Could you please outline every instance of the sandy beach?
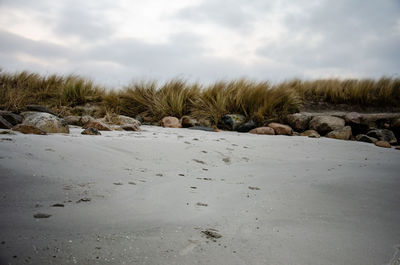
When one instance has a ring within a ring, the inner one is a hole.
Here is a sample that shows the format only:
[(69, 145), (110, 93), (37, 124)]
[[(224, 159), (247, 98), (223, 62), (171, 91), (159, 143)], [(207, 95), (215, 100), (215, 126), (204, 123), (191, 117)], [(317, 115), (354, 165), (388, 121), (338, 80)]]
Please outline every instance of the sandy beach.
[(400, 224), (400, 151), (393, 149), (384, 149), (368, 143), (319, 138), (256, 135), (231, 132), (216, 132), (143, 126), (140, 132), (104, 131), (101, 136), (80, 135), (81, 128), (71, 126), (70, 135), (56, 134), (43, 136), (18, 134), (0, 136), (0, 264), (273, 264), (320, 265), (337, 264), (358, 265), (399, 264)]

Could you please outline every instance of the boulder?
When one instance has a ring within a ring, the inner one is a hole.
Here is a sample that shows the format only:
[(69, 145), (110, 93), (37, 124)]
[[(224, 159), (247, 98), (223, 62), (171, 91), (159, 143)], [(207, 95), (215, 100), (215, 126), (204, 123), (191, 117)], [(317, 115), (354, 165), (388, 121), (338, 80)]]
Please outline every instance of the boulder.
[(110, 131), (112, 130), (109, 126), (102, 122), (98, 120), (96, 120), (92, 119), (94, 120), (89, 120), (88, 122), (84, 124), (83, 128), (85, 129), (90, 128), (94, 128), (100, 131)]
[(59, 116), (46, 107), (39, 105), (27, 105), (26, 108), (28, 111), (39, 112), (47, 113), (51, 114), (55, 116)]
[(352, 130), (350, 126), (346, 126), (340, 129), (329, 132), (326, 136), (326, 137), (331, 138), (343, 140), (350, 140), (352, 136)]
[(200, 125), (198, 121), (195, 119), (188, 116), (182, 116), (181, 121), (182, 126), (183, 128), (187, 128)]
[(20, 132), (24, 134), (33, 134), (42, 135), (46, 135), (46, 132), (34, 126), (30, 125), (22, 124), (18, 124), (11, 129), (14, 131), (16, 131)]
[(293, 131), (291, 127), (290, 126), (278, 123), (269, 123), (268, 126), (269, 127), (273, 128), (275, 132), (275, 134), (280, 135), (292, 135), (293, 133)]
[(316, 116), (311, 119), (311, 120), (309, 124), (309, 128), (318, 131), (321, 135), (325, 135), (331, 131), (342, 129), (345, 125), (345, 121), (342, 119), (337, 117), (329, 116)]
[(374, 142), (378, 141), (378, 139), (368, 136), (364, 134), (360, 134), (355, 137), (357, 141), (365, 142), (370, 143), (376, 143)]
[(24, 112), (20, 114), (23, 116), (23, 123), (21, 124), (27, 125), (31, 125), (36, 127), (47, 133), (69, 133), (69, 129), (68, 125), (65, 120), (46, 112)]
[(275, 135), (275, 133), (274, 129), (270, 127), (264, 126), (265, 127), (260, 127), (250, 130), (249, 133), (253, 134), (270, 135)]
[(320, 138), (320, 134), (317, 131), (313, 130), (308, 130), (304, 131), (302, 134), (301, 132), (301, 136), (307, 136), (311, 138)]
[(11, 112), (9, 111), (0, 111), (0, 117), (1, 117), (7, 121), (13, 126), (14, 126), (18, 124), (22, 123), (22, 116), (19, 115)]
[(126, 131), (140, 131), (140, 126), (137, 124), (124, 124), (120, 126), (122, 127), (121, 128)]
[(87, 128), (81, 132), (81, 134), (86, 135), (101, 135), (101, 134), (96, 128), (90, 127), (88, 128)]
[(376, 146), (386, 148), (391, 148), (391, 146), (389, 142), (385, 141), (376, 141), (375, 144)]
[(10, 129), (14, 126), (10, 123), (5, 119), (1, 116), (0, 117), (0, 129)]
[(362, 117), (361, 114), (360, 114), (356, 112), (350, 112), (345, 115), (345, 122), (348, 124), (360, 124), (361, 122)]
[(245, 119), (246, 120), (244, 116), (239, 114), (226, 114), (228, 115), (224, 115), (220, 120), (218, 124), (218, 127), (225, 130), (236, 131), (239, 126), (244, 123), (245, 123)]
[(169, 128), (180, 128), (183, 126), (180, 123), (178, 118), (170, 116), (166, 116), (168, 117), (164, 117), (161, 121), (161, 126)]
[(391, 130), (385, 129), (373, 129), (375, 130), (370, 130), (366, 135), (377, 139), (380, 141), (386, 141), (390, 143), (390, 144), (394, 144), (397, 143), (397, 140), (394, 134)]
[(249, 132), (251, 130), (256, 128), (257, 127), (255, 122), (251, 120), (249, 121), (248, 121), (238, 126), (237, 129), (238, 132)]
[(81, 119), (83, 117), (79, 116), (69, 115), (71, 116), (68, 116), (64, 117), (64, 119), (67, 123), (69, 125), (82, 126)]
[(300, 132), (307, 130), (310, 121), (312, 117), (312, 116), (302, 113), (294, 113), (296, 114), (291, 114), (287, 115), (287, 121), (290, 126), (295, 130), (298, 131), (302, 131)]

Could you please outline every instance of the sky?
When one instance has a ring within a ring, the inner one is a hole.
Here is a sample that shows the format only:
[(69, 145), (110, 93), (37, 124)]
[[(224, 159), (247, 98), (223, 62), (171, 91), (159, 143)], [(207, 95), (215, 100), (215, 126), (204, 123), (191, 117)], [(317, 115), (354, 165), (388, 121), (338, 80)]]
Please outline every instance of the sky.
[(2, 71), (11, 72), (26, 70), (46, 74), (78, 74), (92, 79), (98, 83), (112, 87), (120, 87), (136, 80), (156, 79), (161, 81), (177, 78), (206, 83), (221, 80), (244, 78), (277, 82), (294, 78), (310, 79), (323, 78), (378, 78), (382, 76), (400, 77), (400, 0), (275, 0), (148, 0), (144, 1), (130, 0), (34, 0), (0, 0), (0, 67)]

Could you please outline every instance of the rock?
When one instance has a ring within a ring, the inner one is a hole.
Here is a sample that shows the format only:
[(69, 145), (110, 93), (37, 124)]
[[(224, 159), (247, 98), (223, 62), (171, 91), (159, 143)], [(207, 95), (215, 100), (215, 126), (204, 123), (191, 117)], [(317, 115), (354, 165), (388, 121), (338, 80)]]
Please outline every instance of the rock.
[(350, 140), (352, 136), (352, 130), (350, 126), (346, 126), (340, 129), (329, 132), (326, 136), (326, 137), (331, 138), (343, 140)]
[(245, 133), (250, 131), (251, 130), (256, 128), (257, 126), (255, 122), (251, 120), (249, 121), (248, 121), (238, 126), (237, 129), (238, 132), (243, 132)]
[(217, 230), (212, 229), (208, 229), (206, 230), (200, 231), (208, 237), (206, 238), (210, 238), (217, 239), (222, 237), (222, 235), (220, 235), (220, 234), (215, 231)]
[(178, 118), (170, 116), (166, 116), (168, 117), (164, 117), (161, 122), (161, 126), (168, 128), (180, 128), (183, 126), (180, 123)]
[(302, 113), (294, 113), (296, 114), (291, 114), (287, 115), (287, 121), (290, 126), (295, 130), (298, 131), (302, 131), (300, 132), (307, 130), (310, 121), (312, 117), (312, 116)]
[(38, 218), (39, 219), (44, 218), (48, 218), (52, 216), (51, 214), (41, 213), (37, 213), (33, 215), (34, 218)]
[(375, 144), (376, 146), (386, 148), (391, 148), (391, 146), (389, 142), (385, 141), (376, 141)]
[(121, 128), (126, 131), (140, 131), (140, 126), (137, 124), (123, 124), (125, 125), (121, 125)]
[(226, 114), (228, 115), (224, 115), (219, 122), (218, 125), (219, 128), (232, 131), (236, 131), (239, 126), (244, 123), (245, 123), (245, 118), (243, 115), (237, 114)]
[(391, 128), (397, 139), (400, 139), (400, 118), (398, 118), (393, 120), (392, 120), (391, 124)]
[(348, 124), (360, 124), (361, 122), (362, 117), (361, 114), (360, 114), (356, 112), (350, 112), (345, 115), (345, 122)]
[(275, 135), (275, 132), (273, 128), (264, 126), (265, 127), (259, 127), (251, 130), (248, 132), (252, 134), (269, 135)]
[(124, 131), (124, 129), (119, 125), (109, 125), (110, 129), (114, 131)]
[(82, 116), (77, 116), (72, 115), (64, 117), (64, 119), (67, 123), (68, 124), (70, 125), (81, 126), (83, 125), (81, 121)]
[(38, 112), (47, 113), (51, 114), (55, 116), (59, 116), (53, 112), (49, 109), (43, 106), (39, 105), (27, 105), (26, 108), (29, 111)]
[(5, 119), (1, 116), (0, 117), (0, 129), (10, 129), (14, 126), (10, 123)]
[(198, 126), (200, 125), (198, 121), (195, 119), (188, 116), (182, 116), (181, 121), (182, 126), (183, 128), (187, 128), (191, 127)]
[(190, 127), (187, 129), (195, 130), (199, 130), (206, 131), (215, 132), (215, 129), (210, 127), (200, 126), (192, 126), (194, 127)]
[(86, 135), (101, 135), (101, 134), (96, 128), (90, 127), (88, 128), (87, 128), (81, 132), (81, 134)]
[(293, 133), (293, 131), (291, 127), (290, 126), (278, 123), (269, 123), (268, 126), (269, 127), (273, 128), (275, 132), (275, 134), (280, 135), (292, 135)]
[(364, 134), (360, 134), (355, 137), (357, 141), (365, 142), (370, 143), (376, 143), (374, 142), (378, 141), (378, 139), (368, 136)]
[(18, 124), (22, 123), (22, 116), (19, 115), (11, 112), (9, 111), (0, 111), (0, 117), (1, 117), (7, 121), (13, 126), (14, 126)]
[(69, 129), (68, 125), (65, 120), (58, 117), (54, 115), (44, 112), (24, 112), (21, 114), (23, 117), (23, 123), (21, 124), (27, 125), (31, 125), (36, 127), (47, 133), (69, 133)]
[(83, 127), (81, 127), (85, 129), (90, 128), (94, 128), (100, 131), (110, 131), (112, 130), (109, 126), (102, 122), (98, 120), (90, 120), (89, 122), (85, 123)]
[(345, 125), (345, 121), (343, 119), (331, 116), (316, 116), (311, 119), (311, 120), (309, 124), (309, 128), (313, 130), (315, 130), (322, 135), (324, 135), (330, 132), (331, 131), (342, 129)]
[(117, 118), (119, 126), (120, 125), (126, 125), (130, 124), (137, 125), (139, 127), (141, 124), (141, 122), (136, 119), (134, 119), (134, 118), (122, 115), (118, 115)]
[(368, 136), (378, 139), (380, 141), (386, 141), (390, 143), (390, 144), (394, 144), (397, 143), (397, 140), (393, 132), (387, 129), (375, 129), (368, 132), (367, 135)]
[(31, 125), (19, 124), (12, 128), (13, 131), (17, 131), (22, 133), (25, 134), (33, 134), (42, 135), (46, 135), (46, 132), (45, 132), (40, 129), (36, 127)]
[(80, 121), (81, 125), (79, 126), (83, 126), (87, 123), (92, 120), (96, 120), (91, 116), (89, 115), (85, 115), (81, 117)]
[(307, 136), (311, 138), (320, 138), (320, 134), (317, 131), (313, 130), (308, 130), (304, 131), (302, 134), (301, 132), (301, 136)]
[(0, 131), (0, 135), (6, 135), (4, 134), (11, 135), (15, 135), (15, 133), (9, 130), (3, 130), (5, 131)]
[(199, 122), (199, 126), (208, 127), (212, 127), (212, 125), (210, 121), (206, 119), (199, 119), (198, 122)]

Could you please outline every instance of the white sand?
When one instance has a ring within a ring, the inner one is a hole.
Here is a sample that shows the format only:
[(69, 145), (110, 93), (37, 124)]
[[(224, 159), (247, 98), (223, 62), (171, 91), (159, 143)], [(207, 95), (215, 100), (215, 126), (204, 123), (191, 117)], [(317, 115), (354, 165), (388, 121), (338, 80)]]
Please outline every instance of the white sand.
[[(0, 242), (0, 264), (75, 264), (302, 264), (306, 265), (321, 264), (390, 264), (392, 257), (400, 258), (396, 247), (400, 242), (400, 151), (380, 148), (371, 144), (322, 138), (314, 139), (304, 137), (264, 136), (224, 132), (218, 133), (189, 130), (142, 126), (143, 132), (102, 132), (102, 136), (80, 136), (81, 128), (73, 128), (70, 135), (0, 135)], [(201, 231), (206, 229), (215, 229), (223, 236), (214, 241), (207, 238)], [(35, 213), (45, 213), (53, 215), (46, 219), (33, 219)], [(75, 203), (82, 198), (91, 198), (89, 202)], [(56, 203), (62, 203), (66, 207), (50, 207)], [(197, 206), (198, 201), (209, 206)]]

